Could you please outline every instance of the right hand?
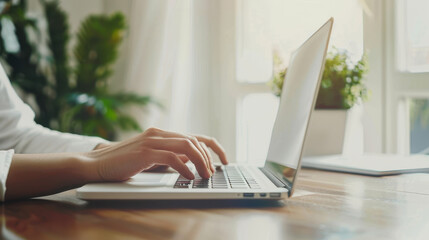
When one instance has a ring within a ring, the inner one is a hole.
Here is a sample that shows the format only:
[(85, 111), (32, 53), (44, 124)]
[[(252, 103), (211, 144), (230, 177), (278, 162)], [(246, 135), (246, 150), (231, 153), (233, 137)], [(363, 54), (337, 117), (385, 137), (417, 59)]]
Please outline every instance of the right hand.
[(208, 148), (211, 148), (219, 157), (223, 164), (228, 164), (225, 152), (220, 144), (215, 139), (206, 136), (188, 135), (172, 132), (170, 132), (155, 128), (150, 128), (143, 133), (133, 138), (121, 142), (108, 144), (87, 154), (92, 165), (90, 173), (92, 177), (89, 181), (122, 181), (126, 180), (140, 172), (158, 166), (166, 165), (171, 167), (188, 179), (194, 179), (194, 175), (185, 164), (187, 161), (191, 161), (195, 166), (200, 176), (204, 178), (208, 178), (214, 173), (215, 169), (212, 162), (212, 157)]

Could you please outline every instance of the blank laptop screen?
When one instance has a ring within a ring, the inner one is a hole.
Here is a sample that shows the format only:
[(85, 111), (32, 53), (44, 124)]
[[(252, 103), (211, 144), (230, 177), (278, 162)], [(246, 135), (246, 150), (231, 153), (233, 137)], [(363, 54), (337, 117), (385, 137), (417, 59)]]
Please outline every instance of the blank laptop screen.
[(275, 173), (280, 174), (282, 178), (292, 185), (300, 160), (306, 132), (311, 112), (314, 105), (314, 100), (317, 94), (322, 68), (332, 26), (332, 19), (325, 24), (315, 33), (298, 49), (293, 53), (287, 71), (281, 95), (279, 107), (273, 130), (266, 165)]

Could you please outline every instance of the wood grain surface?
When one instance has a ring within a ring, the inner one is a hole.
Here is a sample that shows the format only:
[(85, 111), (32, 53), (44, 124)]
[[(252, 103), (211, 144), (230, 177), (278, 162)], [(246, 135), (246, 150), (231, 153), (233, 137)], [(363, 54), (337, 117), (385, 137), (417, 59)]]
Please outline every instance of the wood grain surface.
[(293, 197), (285, 201), (260, 202), (250, 201), (106, 201), (88, 202), (77, 199), (74, 190), (42, 198), (6, 203), (1, 206), (1, 239), (184, 239), (340, 239), (429, 239), (429, 174), (412, 174), (384, 177), (371, 177), (304, 169), (301, 173), (296, 191)]

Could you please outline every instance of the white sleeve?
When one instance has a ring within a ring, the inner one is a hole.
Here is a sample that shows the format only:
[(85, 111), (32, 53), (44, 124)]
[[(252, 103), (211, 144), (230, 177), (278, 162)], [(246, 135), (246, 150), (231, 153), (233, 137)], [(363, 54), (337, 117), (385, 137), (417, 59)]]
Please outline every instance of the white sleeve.
[(0, 66), (0, 150), (14, 149), (16, 153), (42, 153), (65, 152), (82, 152), (92, 150), (98, 144), (107, 141), (97, 137), (80, 136), (80, 135), (62, 133), (45, 128), (39, 125), (34, 122), (34, 113), (28, 105), (24, 104), (14, 91), (7, 76)]
[(6, 180), (13, 153), (43, 153), (66, 152), (82, 152), (89, 151), (95, 148), (98, 143), (108, 142), (101, 138), (62, 133), (45, 128), (35, 123), (34, 120), (35, 114), (28, 105), (24, 104), (13, 89), (8, 78), (0, 64), (0, 200), (4, 198)]
[(6, 181), (12, 159), (13, 153), (14, 155), (14, 150), (2, 151), (0, 149), (0, 202), (4, 201), (5, 191), (6, 193)]

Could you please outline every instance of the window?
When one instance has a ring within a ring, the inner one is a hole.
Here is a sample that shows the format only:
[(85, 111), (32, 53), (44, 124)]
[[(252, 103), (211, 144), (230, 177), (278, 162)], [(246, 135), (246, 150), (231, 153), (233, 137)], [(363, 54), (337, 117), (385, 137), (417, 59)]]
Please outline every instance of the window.
[(429, 72), (429, 14), (427, 14), (427, 9), (429, 9), (429, 1), (423, 0), (399, 0), (397, 3), (397, 18), (396, 16), (398, 46), (397, 47), (399, 54), (398, 62), (400, 70), (412, 72)]
[(409, 109), (410, 129), (410, 153), (420, 153), (429, 154), (429, 100), (422, 98), (412, 98), (408, 100)]
[(329, 0), (276, 0), (268, 1), (246, 0), (237, 0), (235, 8), (235, 44), (235, 70), (233, 82), (234, 89), (233, 93), (237, 103), (235, 111), (237, 115), (235, 119), (236, 132), (229, 133), (235, 135), (237, 151), (237, 158), (254, 163), (265, 160), (272, 127), (277, 109), (278, 99), (271, 92), (267, 84), (272, 75), (273, 63), (273, 54), (275, 50), (287, 66), (290, 53), (294, 50), (331, 16), (335, 19), (331, 41), (331, 45), (341, 49), (346, 49), (357, 59), (361, 57), (363, 50), (363, 24), (362, 9), (359, 1)]
[(385, 39), (386, 51), (386, 134), (387, 152), (404, 154), (426, 152), (429, 145), (429, 131), (427, 127), (429, 123), (428, 114), (429, 106), (429, 16), (426, 11), (429, 7), (429, 2), (422, 0), (397, 0), (395, 1), (386, 1), (385, 11), (386, 17), (386, 35)]

